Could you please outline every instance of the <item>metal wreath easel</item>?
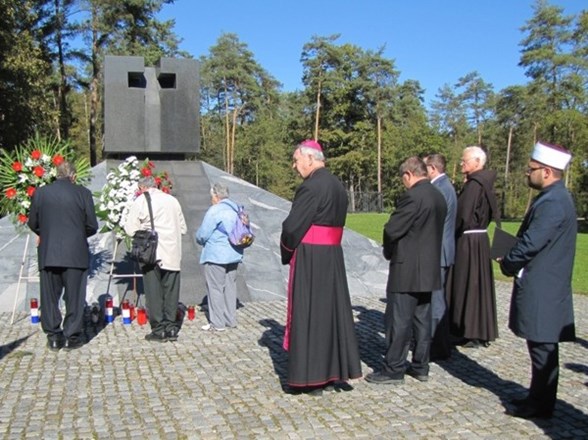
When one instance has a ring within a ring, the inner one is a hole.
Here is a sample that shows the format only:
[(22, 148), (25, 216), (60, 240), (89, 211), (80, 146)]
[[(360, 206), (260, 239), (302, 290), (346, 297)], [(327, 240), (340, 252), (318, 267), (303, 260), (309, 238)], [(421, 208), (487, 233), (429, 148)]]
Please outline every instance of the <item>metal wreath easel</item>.
[[(110, 296), (110, 287), (113, 279), (118, 278), (133, 278), (133, 292), (139, 297), (137, 290), (137, 278), (142, 278), (143, 274), (134, 272), (131, 274), (114, 274), (114, 266), (119, 244), (123, 240), (115, 238), (114, 243), (114, 249), (112, 254), (112, 258), (110, 262), (109, 276), (107, 285), (106, 294)], [(135, 266), (133, 263), (133, 271)]]
[(15, 296), (14, 301), (12, 315), (10, 324), (13, 325), (15, 317), (16, 311), (20, 290), (21, 285), (23, 280), (27, 281), (31, 280), (35, 281), (39, 281), (39, 276), (23, 276), (23, 274), (27, 258), (28, 249), (31, 235), (32, 234), (28, 233), (26, 238), (24, 250), (22, 258), (21, 263)]

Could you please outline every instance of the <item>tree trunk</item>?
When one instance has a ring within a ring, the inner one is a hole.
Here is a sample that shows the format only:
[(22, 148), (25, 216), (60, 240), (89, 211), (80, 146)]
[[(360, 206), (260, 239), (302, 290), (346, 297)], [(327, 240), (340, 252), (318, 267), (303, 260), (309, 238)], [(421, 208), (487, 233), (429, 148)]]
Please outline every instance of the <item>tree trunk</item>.
[(92, 52), (91, 56), (92, 70), (92, 77), (90, 85), (90, 115), (89, 132), (90, 162), (91, 166), (95, 166), (97, 163), (97, 118), (99, 106), (99, 98), (98, 94), (99, 84), (99, 55), (97, 23), (97, 11), (93, 7), (92, 18), (93, 23), (92, 28)]
[(382, 193), (381, 171), (381, 129), (382, 131), (381, 122), (381, 117), (378, 116), (377, 121), (377, 186), (378, 196)]
[(60, 78), (60, 82), (58, 88), (59, 118), (59, 137), (66, 139), (69, 137), (68, 132), (71, 120), (67, 103), (67, 78), (64, 57), (62, 35), (62, 31), (64, 22), (63, 12), (60, 7), (61, 1), (59, 0), (54, 0), (55, 11), (55, 15), (58, 21), (56, 32), (56, 44), (58, 52), (58, 59)]
[(321, 90), (322, 84), (319, 80), (318, 86), (316, 102), (315, 121), (314, 136), (314, 140), (318, 142), (319, 136), (319, 121), (320, 117), (321, 97)]
[(230, 152), (230, 129), (229, 108), (227, 91), (225, 88), (224, 98), (225, 96), (225, 150), (224, 154), (225, 168), (225, 172), (229, 172), (229, 166), (230, 160), (229, 162)]
[(229, 173), (234, 175), (234, 157), (236, 137), (237, 116), (238, 116), (239, 111), (238, 107), (233, 110), (232, 123), (231, 131), (230, 150), (230, 157), (229, 166), (230, 170)]

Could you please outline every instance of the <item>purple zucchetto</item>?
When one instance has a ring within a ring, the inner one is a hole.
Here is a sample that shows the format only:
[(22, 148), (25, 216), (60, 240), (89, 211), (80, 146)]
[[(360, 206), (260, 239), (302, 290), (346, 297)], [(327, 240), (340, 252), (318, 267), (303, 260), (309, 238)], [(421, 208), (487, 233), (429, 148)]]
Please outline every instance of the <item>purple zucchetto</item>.
[(309, 139), (302, 141), (299, 145), (300, 147), (304, 147), (314, 149), (322, 152), (322, 148), (320, 144), (316, 141), (311, 139)]

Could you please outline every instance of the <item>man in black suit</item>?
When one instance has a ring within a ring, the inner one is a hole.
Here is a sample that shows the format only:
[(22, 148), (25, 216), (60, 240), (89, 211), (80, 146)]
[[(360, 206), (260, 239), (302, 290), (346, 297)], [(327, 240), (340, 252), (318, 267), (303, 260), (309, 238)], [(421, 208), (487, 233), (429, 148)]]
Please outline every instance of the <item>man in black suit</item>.
[[(387, 304), (385, 314), (385, 325), (387, 348), (382, 371), (367, 374), (366, 381), (378, 384), (396, 384), (404, 382), (404, 375), (407, 374), (421, 381), (428, 381), (429, 365), (429, 351), (431, 336), (431, 292), (441, 288), (440, 260), (443, 227), (447, 209), (444, 197), (428, 180), (426, 164), (419, 157), (410, 157), (401, 164), (400, 169), (402, 181), (407, 190), (399, 199), (396, 208), (384, 228), (383, 245), (383, 253), (385, 258), (390, 261), (387, 289)], [(407, 368), (406, 362), (412, 336), (414, 340), (412, 365)]]
[[(74, 165), (66, 161), (57, 166), (57, 179), (52, 183), (37, 189), (33, 195), (28, 222), (30, 229), (38, 235), (38, 259), (40, 275), (41, 325), (48, 338), (48, 348), (55, 351), (65, 346), (69, 350), (83, 346), (82, 331), (86, 292), (87, 275), (89, 264), (89, 252), (87, 237), (94, 235), (98, 228), (91, 191), (75, 183), (76, 171)], [(61, 328), (62, 316), (58, 305), (62, 290), (67, 312)]]

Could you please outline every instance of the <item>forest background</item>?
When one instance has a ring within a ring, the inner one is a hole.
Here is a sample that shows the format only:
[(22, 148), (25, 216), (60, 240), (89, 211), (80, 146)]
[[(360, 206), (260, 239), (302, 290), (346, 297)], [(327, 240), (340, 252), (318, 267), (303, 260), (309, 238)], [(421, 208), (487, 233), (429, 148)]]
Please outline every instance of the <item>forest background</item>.
[[(575, 198), (579, 215), (586, 217), (588, 206), (588, 10), (575, 15), (564, 15), (562, 8), (537, 0), (531, 18), (521, 25), (520, 62), (529, 83), (496, 90), (475, 70), (440, 88), (428, 109), (424, 103), (424, 92), (417, 78), (402, 81), (393, 59), (385, 57), (383, 49), (365, 49), (350, 43), (339, 43), (339, 35), (314, 36), (301, 48), (302, 90), (284, 93), (278, 80), (263, 67), (236, 33), (222, 33), (206, 55), (200, 56), (200, 104), (201, 150), (196, 157), (282, 197), (291, 198), (299, 181), (291, 169), (292, 147), (303, 138), (318, 138), (327, 154), (329, 168), (344, 182), (350, 194), (350, 211), (389, 211), (403, 188), (397, 176), (398, 165), (409, 155), (441, 152), (449, 159), (447, 172), (459, 189), (461, 181), (458, 164), (463, 147), (474, 144), (484, 145), (489, 155), (488, 166), (498, 172), (497, 189), (504, 218), (520, 218), (533, 195), (526, 185), (524, 173), (531, 148), (538, 139), (570, 147), (575, 156), (565, 182)], [(9, 151), (38, 134), (66, 141), (94, 165), (102, 160), (103, 124), (103, 61), (106, 54), (143, 56), (148, 67), (162, 57), (194, 57), (179, 49), (180, 37), (174, 33), (174, 20), (159, 20), (160, 11), (174, 0), (0, 0), (0, 105), (0, 147)]]

